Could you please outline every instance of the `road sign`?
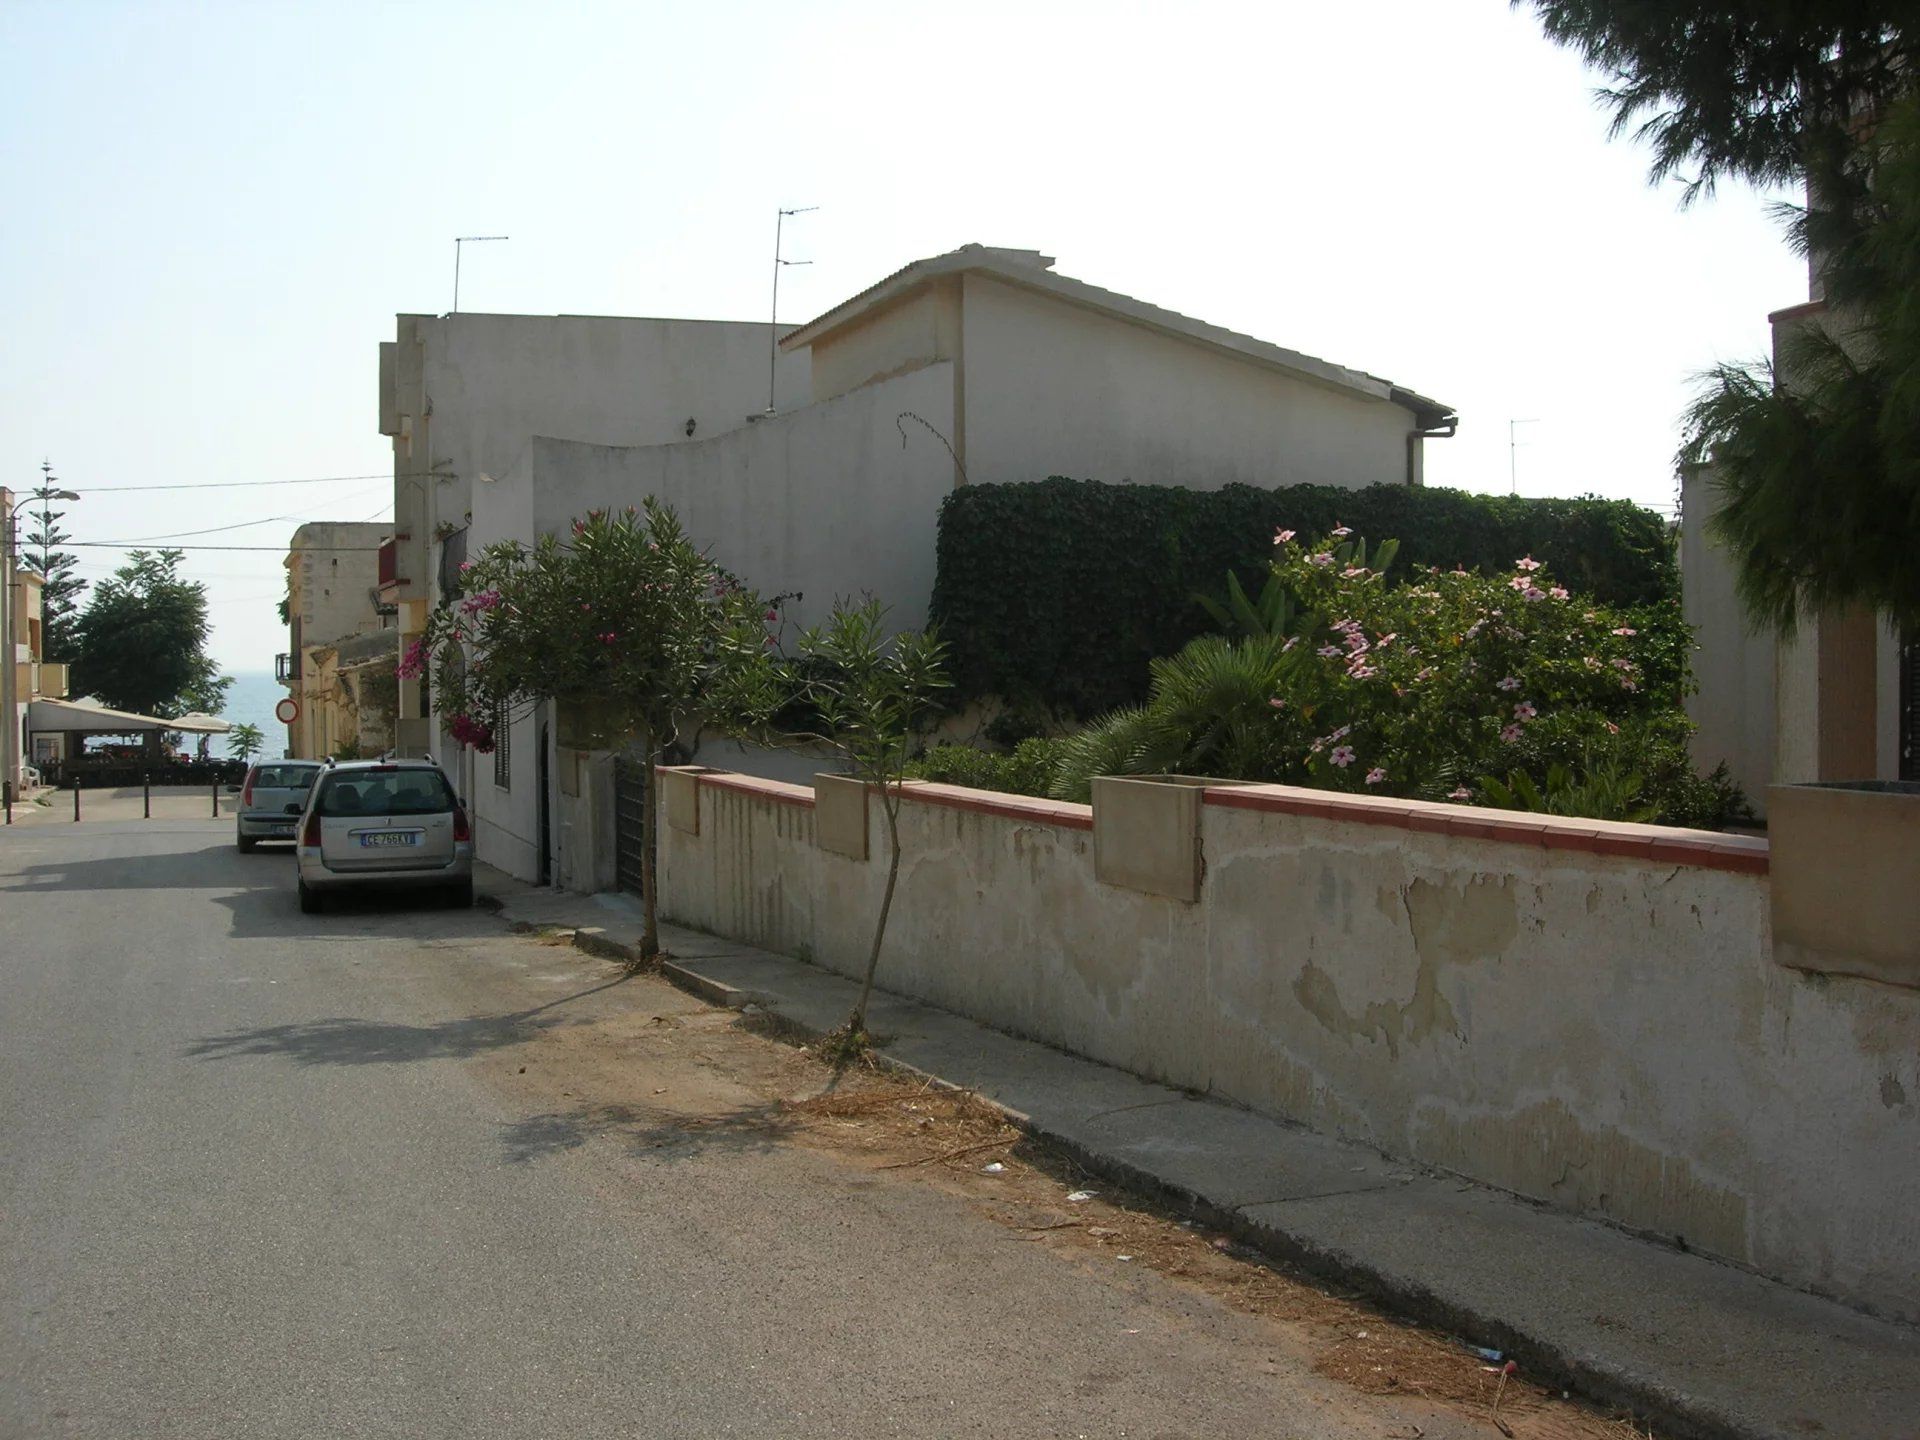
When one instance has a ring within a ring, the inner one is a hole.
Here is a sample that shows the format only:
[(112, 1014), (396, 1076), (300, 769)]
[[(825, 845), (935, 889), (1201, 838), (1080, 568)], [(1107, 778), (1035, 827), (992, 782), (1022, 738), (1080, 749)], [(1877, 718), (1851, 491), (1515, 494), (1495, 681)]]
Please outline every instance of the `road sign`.
[(281, 723), (291, 725), (297, 720), (300, 712), (299, 703), (294, 699), (289, 697), (279, 701), (275, 708), (275, 716)]

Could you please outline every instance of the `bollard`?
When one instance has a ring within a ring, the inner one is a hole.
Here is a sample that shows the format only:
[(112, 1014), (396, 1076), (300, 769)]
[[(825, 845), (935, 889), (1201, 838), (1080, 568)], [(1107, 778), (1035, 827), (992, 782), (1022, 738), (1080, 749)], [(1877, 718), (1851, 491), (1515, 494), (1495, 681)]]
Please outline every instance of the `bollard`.
[(81, 819), (80, 778), (76, 775), (73, 780), (74, 821), (78, 823)]
[(217, 775), (211, 783), (212, 818), (216, 820), (219, 818), (219, 797), (220, 783)]
[(143, 818), (151, 819), (151, 804), (150, 773), (143, 771)]
[(3, 796), (4, 802), (5, 824), (10, 826), (13, 822), (12, 812), (13, 806), (13, 787), (11, 779), (0, 782), (0, 796)]

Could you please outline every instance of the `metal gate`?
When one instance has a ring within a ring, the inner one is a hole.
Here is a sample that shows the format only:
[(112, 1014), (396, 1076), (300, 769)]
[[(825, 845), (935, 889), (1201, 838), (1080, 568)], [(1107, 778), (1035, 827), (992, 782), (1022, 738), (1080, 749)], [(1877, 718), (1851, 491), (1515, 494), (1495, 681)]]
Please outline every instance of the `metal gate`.
[(635, 894), (643, 894), (642, 844), (646, 817), (643, 795), (644, 762), (622, 759), (615, 762), (616, 881), (619, 889)]

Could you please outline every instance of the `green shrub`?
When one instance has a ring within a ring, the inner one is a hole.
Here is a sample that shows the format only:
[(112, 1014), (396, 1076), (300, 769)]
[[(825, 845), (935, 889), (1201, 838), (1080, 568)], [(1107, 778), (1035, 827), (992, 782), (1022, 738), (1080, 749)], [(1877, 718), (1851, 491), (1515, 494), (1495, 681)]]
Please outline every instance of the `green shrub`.
[(1523, 554), (1542, 560), (1572, 589), (1610, 606), (1671, 605), (1679, 591), (1671, 541), (1662, 518), (1623, 500), (1544, 500), (1396, 486), (1351, 490), (1321, 485), (1268, 490), (1235, 484), (1213, 492), (1054, 478), (1035, 483), (961, 486), (942, 505), (932, 614), (949, 646), (956, 702), (990, 696), (1083, 719), (1145, 697), (1152, 663), (1214, 627), (1197, 596), (1218, 596), (1230, 572), (1254, 595), (1265, 579), (1276, 529), (1323, 534), (1342, 524), (1367, 535), (1401, 537), (1404, 564), (1497, 572)]
[(1020, 741), (1010, 753), (993, 752), (962, 745), (943, 745), (930, 748), (924, 756), (910, 763), (907, 772), (911, 778), (979, 789), (1036, 796), (1049, 796), (1061, 741), (1034, 737)]
[(1698, 778), (1686, 750), (1691, 727), (1680, 707), (1688, 682), (1686, 634), (1669, 602), (1619, 609), (1569, 593), (1534, 556), (1517, 557), (1497, 576), (1429, 567), (1391, 586), (1379, 566), (1394, 550), (1383, 543), (1369, 568), (1364, 543), (1339, 534), (1304, 548), (1282, 530), (1273, 572), (1293, 598), (1298, 633), (1200, 637), (1154, 665), (1148, 703), (1116, 712), (1060, 745), (1053, 793), (1084, 801), (1094, 775), (1177, 771), (1413, 798), (1523, 804), (1536, 808), (1709, 827), (1739, 819), (1744, 803), (1724, 776)]

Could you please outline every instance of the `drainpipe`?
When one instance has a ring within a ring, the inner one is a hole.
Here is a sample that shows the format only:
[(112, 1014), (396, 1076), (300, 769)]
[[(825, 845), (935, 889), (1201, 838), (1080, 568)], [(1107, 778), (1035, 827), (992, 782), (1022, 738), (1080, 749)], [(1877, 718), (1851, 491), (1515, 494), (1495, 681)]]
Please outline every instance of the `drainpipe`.
[(1406, 483), (1410, 488), (1423, 484), (1422, 442), (1428, 438), (1452, 438), (1458, 431), (1458, 415), (1439, 407), (1432, 402), (1395, 387), (1389, 395), (1392, 400), (1413, 410), (1417, 424), (1406, 436)]

